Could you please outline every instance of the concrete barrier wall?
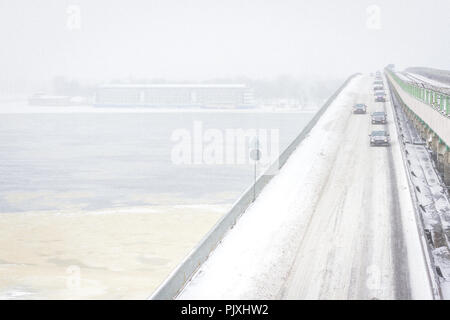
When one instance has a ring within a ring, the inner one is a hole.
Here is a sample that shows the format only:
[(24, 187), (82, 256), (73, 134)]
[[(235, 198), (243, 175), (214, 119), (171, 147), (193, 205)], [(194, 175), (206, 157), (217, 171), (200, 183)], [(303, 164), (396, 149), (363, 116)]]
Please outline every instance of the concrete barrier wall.
[(226, 233), (236, 222), (254, 200), (254, 192), (258, 196), (262, 190), (268, 183), (272, 179), (273, 175), (265, 173), (277, 172), (275, 170), (280, 169), (286, 162), (289, 157), (314, 126), (328, 107), (356, 74), (354, 74), (347, 79), (344, 83), (326, 102), (315, 115), (309, 123), (285, 150), (281, 154), (271, 167), (262, 175), (258, 178), (254, 185), (251, 185), (244, 193), (234, 204), (229, 212), (225, 214), (190, 253), (153, 294), (150, 298), (154, 300), (170, 299), (174, 299), (186, 284), (200, 267), (202, 263), (206, 261), (210, 253), (215, 249)]
[(399, 95), (401, 99), (408, 107), (412, 111), (429, 126), (433, 131), (437, 135), (444, 141), (447, 146), (450, 146), (450, 118), (441, 113), (430, 106), (419, 100), (402, 89), (398, 83), (387, 72), (388, 79)]

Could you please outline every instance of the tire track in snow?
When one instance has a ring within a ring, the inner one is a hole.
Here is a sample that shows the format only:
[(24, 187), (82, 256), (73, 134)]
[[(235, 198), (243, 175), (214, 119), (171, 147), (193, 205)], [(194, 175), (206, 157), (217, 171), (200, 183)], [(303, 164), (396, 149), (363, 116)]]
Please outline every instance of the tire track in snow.
[[(411, 299), (411, 292), (409, 274), (407, 267), (408, 266), (406, 246), (404, 242), (403, 228), (398, 190), (398, 186), (395, 169), (392, 147), (392, 142), (391, 146), (388, 150), (388, 159), (390, 179), (390, 186), (391, 200), (389, 204), (391, 221), (391, 238), (395, 240), (391, 242), (391, 248), (394, 271), (394, 293), (396, 299)], [(391, 111), (389, 118), (391, 122), (395, 121)], [(384, 103), (384, 109), (387, 113), (386, 103)], [(386, 124), (385, 130), (389, 130)]]

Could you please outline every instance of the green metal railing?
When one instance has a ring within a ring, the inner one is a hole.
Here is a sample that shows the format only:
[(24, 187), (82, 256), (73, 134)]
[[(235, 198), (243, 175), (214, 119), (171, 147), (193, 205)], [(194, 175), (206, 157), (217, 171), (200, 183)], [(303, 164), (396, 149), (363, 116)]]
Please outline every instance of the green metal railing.
[(389, 74), (399, 85), (402, 89), (417, 99), (429, 105), (435, 109), (441, 112), (444, 116), (450, 117), (450, 96), (434, 90), (427, 88), (420, 87), (414, 83), (405, 81), (398, 77), (392, 70), (386, 69)]

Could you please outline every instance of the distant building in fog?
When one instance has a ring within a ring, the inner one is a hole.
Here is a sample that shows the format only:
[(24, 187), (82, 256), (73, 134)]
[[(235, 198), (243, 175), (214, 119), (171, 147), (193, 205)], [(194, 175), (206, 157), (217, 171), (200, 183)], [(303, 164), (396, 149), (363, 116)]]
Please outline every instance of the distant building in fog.
[(68, 106), (85, 105), (89, 102), (85, 97), (75, 96), (51, 95), (43, 93), (36, 93), (28, 97), (28, 104), (34, 106)]
[(254, 101), (253, 92), (250, 88), (243, 84), (112, 84), (99, 86), (96, 91), (94, 102), (94, 106), (131, 107), (193, 107), (216, 108), (248, 108), (254, 106)]

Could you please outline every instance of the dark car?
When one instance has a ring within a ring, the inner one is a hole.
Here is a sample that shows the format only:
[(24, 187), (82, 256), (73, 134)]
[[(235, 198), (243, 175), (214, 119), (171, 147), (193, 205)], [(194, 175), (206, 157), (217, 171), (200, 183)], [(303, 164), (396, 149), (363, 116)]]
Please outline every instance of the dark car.
[(353, 113), (356, 114), (365, 114), (367, 110), (367, 106), (364, 104), (357, 104), (353, 106)]
[(376, 91), (374, 94), (375, 98), (375, 101), (378, 102), (385, 102), (386, 100), (386, 95), (384, 91)]
[(370, 140), (370, 146), (389, 146), (390, 144), (390, 137), (388, 132), (384, 131), (372, 131), (370, 135), (369, 134)]
[(380, 90), (384, 90), (384, 86), (382, 85), (375, 85), (373, 89), (375, 90), (373, 91)]
[(372, 124), (386, 124), (387, 122), (387, 116), (385, 112), (373, 112), (371, 116), (371, 120)]

